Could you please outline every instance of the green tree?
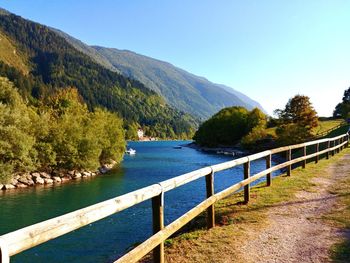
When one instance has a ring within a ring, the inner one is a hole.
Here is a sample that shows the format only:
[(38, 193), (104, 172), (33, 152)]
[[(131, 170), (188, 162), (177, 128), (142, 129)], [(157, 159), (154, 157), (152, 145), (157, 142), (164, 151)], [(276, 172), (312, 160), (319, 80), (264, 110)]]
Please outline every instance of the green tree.
[(275, 111), (279, 118), (278, 122), (279, 124), (276, 130), (276, 134), (278, 138), (278, 142), (280, 145), (284, 145), (302, 142), (312, 137), (311, 129), (318, 126), (318, 119), (317, 114), (312, 105), (309, 97), (301, 95), (297, 95), (290, 99), (283, 110), (279, 109)]
[(266, 123), (266, 117), (260, 110), (256, 109), (249, 112), (248, 110), (242, 107), (230, 107), (222, 110), (217, 113), (208, 120), (201, 125), (198, 130), (195, 134), (194, 139), (198, 144), (206, 146), (229, 145), (233, 145), (237, 143), (254, 128), (258, 126), (263, 127)]
[(350, 118), (350, 88), (348, 88), (348, 89), (344, 91), (344, 96), (343, 94), (342, 102), (338, 104), (337, 105), (333, 113), (333, 116), (336, 117), (341, 117), (345, 119)]
[(9, 80), (0, 76), (0, 156), (0, 180), (6, 180), (10, 174), (16, 171), (27, 171), (36, 167), (35, 161), (37, 153), (35, 149), (34, 150), (35, 139), (32, 128), (33, 125), (32, 118), (35, 114), (24, 102), (12, 83), (8, 81)]
[(275, 112), (278, 116), (281, 123), (284, 124), (296, 124), (305, 127), (309, 132), (313, 128), (318, 126), (318, 118), (317, 113), (314, 109), (312, 105), (308, 96), (300, 95), (296, 95), (288, 101), (286, 105), (284, 110), (275, 110)]

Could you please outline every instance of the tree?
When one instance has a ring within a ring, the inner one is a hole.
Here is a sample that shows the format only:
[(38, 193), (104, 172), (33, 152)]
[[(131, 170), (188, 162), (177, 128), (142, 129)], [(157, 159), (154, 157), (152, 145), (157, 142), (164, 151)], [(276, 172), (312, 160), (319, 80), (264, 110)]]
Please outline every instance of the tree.
[(193, 138), (198, 144), (207, 146), (228, 145), (233, 145), (239, 142), (242, 138), (250, 132), (256, 127), (260, 126), (264, 126), (266, 123), (266, 118), (265, 114), (258, 109), (254, 109), (250, 112), (243, 107), (230, 107), (221, 110), (201, 125)]
[(350, 118), (350, 88), (348, 88), (348, 89), (344, 91), (342, 102), (337, 105), (333, 113), (333, 116), (336, 117), (341, 117), (345, 119), (348, 118)]
[(312, 105), (308, 96), (300, 95), (296, 95), (288, 101), (286, 105), (284, 110), (279, 109), (275, 110), (275, 114), (277, 114), (281, 124), (295, 124), (301, 126), (305, 128), (309, 131), (313, 128), (318, 126), (318, 118), (317, 113), (314, 109)]
[(304, 141), (312, 136), (311, 132), (313, 128), (318, 126), (318, 119), (317, 114), (312, 105), (308, 96), (297, 95), (290, 99), (283, 110), (279, 109), (274, 112), (279, 116), (278, 124), (279, 124), (276, 130), (276, 134), (278, 138), (278, 143), (281, 145), (286, 145), (290, 144), (297, 143)]
[(16, 171), (26, 171), (35, 168), (35, 162), (37, 153), (34, 148), (35, 138), (33, 134), (32, 125), (33, 125), (32, 118), (35, 113), (26, 105), (17, 91), (14, 87), (12, 82), (9, 82), (7, 78), (0, 77), (0, 181), (6, 181), (10, 174)]

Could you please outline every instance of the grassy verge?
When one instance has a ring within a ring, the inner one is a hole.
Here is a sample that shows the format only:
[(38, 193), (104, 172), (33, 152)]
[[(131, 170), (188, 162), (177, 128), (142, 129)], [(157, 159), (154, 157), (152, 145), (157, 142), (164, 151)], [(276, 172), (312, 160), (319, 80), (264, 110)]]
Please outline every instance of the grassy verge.
[[(263, 183), (251, 189), (251, 202), (247, 205), (242, 203), (243, 197), (242, 193), (237, 193), (223, 200), (216, 205), (216, 217), (217, 227), (207, 231), (205, 228), (205, 215), (203, 215), (190, 224), (191, 227), (186, 229), (186, 233), (182, 233), (175, 237), (167, 240), (166, 245), (166, 256), (167, 262), (178, 262), (182, 261), (189, 262), (232, 262), (230, 261), (240, 262), (239, 253), (235, 254), (235, 248), (245, 237), (247, 233), (247, 229), (251, 230), (258, 231), (266, 227), (267, 216), (267, 212), (269, 208), (276, 206), (283, 202), (290, 201), (295, 197), (295, 193), (302, 190), (309, 191), (313, 191), (315, 185), (311, 179), (315, 177), (329, 176), (327, 169), (331, 163), (340, 162), (342, 155), (350, 153), (350, 149), (346, 149), (329, 160), (322, 160), (317, 164), (312, 163), (308, 164), (306, 169), (298, 168), (292, 171), (292, 177), (282, 175), (274, 179), (271, 187), (266, 187)], [(348, 227), (350, 215), (350, 191), (348, 188), (350, 181), (350, 177), (346, 181), (337, 183), (332, 191), (339, 195), (341, 205), (329, 215), (325, 219), (339, 225), (341, 227)], [(335, 260), (341, 260), (349, 256), (349, 242), (345, 241), (332, 248), (332, 255)]]
[[(335, 244), (331, 249), (331, 257), (334, 262), (350, 262), (350, 187), (350, 177), (348, 175), (342, 179), (338, 180), (336, 184), (332, 185), (330, 192), (338, 196), (338, 201), (336, 205), (329, 214), (323, 217), (326, 221), (335, 226), (343, 231), (343, 240), (339, 243)], [(350, 173), (350, 171), (346, 171), (344, 168), (344, 172)]]
[(336, 120), (331, 120), (319, 121), (319, 126), (313, 129), (313, 134), (316, 135), (327, 131), (331, 129), (344, 122), (344, 120), (342, 119), (334, 119)]

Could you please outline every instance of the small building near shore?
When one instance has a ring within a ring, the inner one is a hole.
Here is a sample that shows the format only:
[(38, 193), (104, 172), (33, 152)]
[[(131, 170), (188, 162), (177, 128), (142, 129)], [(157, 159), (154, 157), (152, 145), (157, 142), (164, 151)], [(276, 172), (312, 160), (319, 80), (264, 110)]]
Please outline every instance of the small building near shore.
[(138, 139), (141, 140), (142, 140), (144, 136), (144, 132), (140, 127), (137, 132)]

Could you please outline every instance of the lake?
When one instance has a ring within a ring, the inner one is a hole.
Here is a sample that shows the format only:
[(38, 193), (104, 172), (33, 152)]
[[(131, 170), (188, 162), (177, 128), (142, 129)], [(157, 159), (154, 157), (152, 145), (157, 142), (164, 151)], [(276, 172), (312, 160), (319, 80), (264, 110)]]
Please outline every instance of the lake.
[[(205, 153), (191, 148), (174, 149), (175, 146), (187, 143), (189, 141), (158, 141), (154, 142), (129, 142), (129, 147), (135, 148), (138, 153), (134, 156), (126, 155), (119, 168), (110, 174), (63, 184), (52, 187), (36, 187), (11, 191), (0, 191), (0, 235), (57, 216), (115, 197), (148, 185), (155, 183), (210, 165), (232, 160), (232, 156)], [(125, 253), (127, 249), (145, 240), (152, 234), (151, 207), (150, 200), (63, 236), (26, 251), (11, 258), (11, 262), (111, 262)], [(202, 178), (196, 181), (165, 193), (165, 224), (168, 224), (205, 199), (205, 180)], [(243, 167), (240, 166), (215, 174), (215, 193), (243, 179)], [(265, 159), (252, 162), (251, 169), (252, 174), (265, 169)]]

